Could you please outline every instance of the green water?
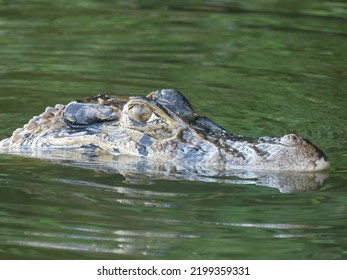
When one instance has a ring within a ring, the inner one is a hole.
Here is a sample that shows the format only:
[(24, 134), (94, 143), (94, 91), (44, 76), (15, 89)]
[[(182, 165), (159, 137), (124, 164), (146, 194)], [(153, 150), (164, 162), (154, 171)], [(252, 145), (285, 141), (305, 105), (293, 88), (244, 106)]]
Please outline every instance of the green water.
[(332, 167), (328, 178), (318, 189), (304, 192), (282, 193), (277, 189), (253, 185), (244, 180), (225, 181), (173, 180), (166, 178), (152, 180), (144, 175), (129, 182), (119, 173), (47, 160), (0, 154), (0, 259), (347, 259), (347, 253), (347, 112), (347, 30), (347, 5), (345, 1), (277, 1), (273, 0), (247, 1), (69, 1), (8, 1), (0, 0), (0, 139), (11, 135), (12, 131), (43, 111), (45, 107), (100, 93), (143, 95), (159, 88), (177, 88), (186, 94), (196, 110), (233, 132), (249, 136), (278, 135), (294, 132), (312, 140), (328, 154)]

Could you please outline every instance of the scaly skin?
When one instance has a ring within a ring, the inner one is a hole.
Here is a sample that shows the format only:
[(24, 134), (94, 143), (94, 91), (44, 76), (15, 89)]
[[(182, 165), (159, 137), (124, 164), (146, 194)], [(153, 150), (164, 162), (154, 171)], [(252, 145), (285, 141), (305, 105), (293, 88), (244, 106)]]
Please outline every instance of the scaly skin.
[(94, 154), (107, 153), (114, 155), (129, 155), (149, 158), (164, 162), (172, 162), (176, 164), (210, 167), (227, 170), (239, 169), (260, 170), (317, 171), (329, 168), (329, 162), (323, 152), (309, 141), (293, 134), (289, 134), (282, 137), (271, 137), (249, 138), (231, 133), (222, 128), (208, 119), (195, 113), (188, 101), (181, 93), (175, 90), (167, 89), (154, 92), (145, 97), (110, 97), (103, 95), (89, 98), (78, 102), (74, 101), (65, 106), (57, 104), (54, 108), (49, 107), (39, 116), (34, 117), (22, 128), (15, 130), (11, 137), (0, 141), (0, 151), (7, 152), (19, 152), (25, 150), (38, 150), (42, 151), (56, 149), (73, 150), (77, 152)]

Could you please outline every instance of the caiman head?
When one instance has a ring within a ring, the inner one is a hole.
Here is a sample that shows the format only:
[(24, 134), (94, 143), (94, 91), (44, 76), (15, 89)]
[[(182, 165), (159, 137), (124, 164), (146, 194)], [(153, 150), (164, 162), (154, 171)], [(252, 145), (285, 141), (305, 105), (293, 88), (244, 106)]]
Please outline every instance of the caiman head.
[(151, 93), (145, 97), (136, 97), (100, 95), (80, 101), (74, 101), (65, 106), (59, 105), (48, 107), (44, 113), (31, 119), (24, 127), (16, 130), (11, 137), (0, 142), (0, 149), (10, 151), (25, 149), (69, 149), (79, 153), (87, 152), (92, 154), (108, 153), (116, 155), (126, 155), (150, 158), (160, 162), (171, 162), (179, 164), (219, 168), (227, 170), (240, 169), (269, 170), (314, 171), (327, 169), (329, 165), (327, 158), (321, 150), (309, 141), (294, 134), (289, 134), (282, 137), (270, 137), (250, 138), (230, 133), (207, 118), (196, 113), (188, 101), (179, 91), (171, 89), (163, 89)]

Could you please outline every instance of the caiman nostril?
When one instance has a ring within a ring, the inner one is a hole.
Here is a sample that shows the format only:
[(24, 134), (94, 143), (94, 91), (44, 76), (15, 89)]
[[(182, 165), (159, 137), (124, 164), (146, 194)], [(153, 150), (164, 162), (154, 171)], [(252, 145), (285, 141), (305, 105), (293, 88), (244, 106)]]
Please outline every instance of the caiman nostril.
[(296, 141), (298, 140), (296, 139), (298, 139), (296, 135), (292, 134), (290, 136), (291, 140)]

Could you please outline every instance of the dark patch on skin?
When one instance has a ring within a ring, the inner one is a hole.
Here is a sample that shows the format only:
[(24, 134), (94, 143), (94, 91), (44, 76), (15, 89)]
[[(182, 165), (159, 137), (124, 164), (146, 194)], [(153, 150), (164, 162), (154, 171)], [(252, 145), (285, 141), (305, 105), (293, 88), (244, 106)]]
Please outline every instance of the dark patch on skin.
[(149, 152), (148, 151), (147, 149), (152, 143), (151, 137), (147, 134), (144, 134), (142, 138), (140, 139), (138, 151), (140, 155), (147, 156)]
[(185, 129), (183, 130), (182, 130), (178, 133), (176, 137), (183, 143), (188, 143), (190, 138), (192, 138), (192, 134), (190, 130), (189, 129)]
[(100, 132), (100, 124), (93, 124), (95, 125), (86, 126), (82, 126), (70, 127), (74, 129), (71, 130), (66, 132), (66, 134), (74, 136), (77, 132), (81, 135), (94, 135)]
[(140, 140), (140, 144), (145, 146), (148, 147), (152, 144), (152, 142), (151, 138), (148, 134), (144, 134), (142, 138)]
[(83, 152), (88, 154), (89, 155), (94, 152), (98, 149), (99, 149), (99, 147), (93, 144), (84, 144), (86, 145), (82, 145), (81, 147), (83, 150)]
[(252, 149), (256, 152), (258, 156), (265, 158), (269, 156), (270, 154), (266, 151), (262, 150), (259, 148), (255, 146), (251, 146)]
[(140, 145), (138, 149), (139, 154), (145, 156), (149, 155), (148, 154), (147, 147)]
[(228, 149), (227, 152), (231, 152), (234, 156), (238, 158), (242, 158), (244, 160), (246, 159), (245, 155), (241, 152), (238, 150), (234, 148), (230, 149)]
[(305, 139), (303, 140), (314, 148), (318, 155), (319, 160), (320, 159), (322, 158), (326, 161), (328, 161), (328, 157), (326, 156), (324, 152), (311, 142), (310, 140)]

